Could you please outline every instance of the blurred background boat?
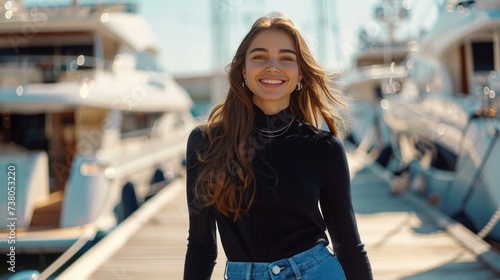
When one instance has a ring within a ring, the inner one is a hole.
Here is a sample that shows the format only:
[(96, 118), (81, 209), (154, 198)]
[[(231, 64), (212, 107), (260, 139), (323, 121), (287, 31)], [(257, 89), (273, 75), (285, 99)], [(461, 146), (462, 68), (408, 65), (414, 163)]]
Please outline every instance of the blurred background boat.
[(421, 40), (418, 51), (412, 52), (403, 64), (407, 71), (401, 91), (397, 94), (386, 94), (387, 106), (383, 111), (384, 121), (390, 129), (392, 149), (399, 166), (409, 170), (410, 187), (422, 193), (434, 204), (451, 217), (463, 223), (483, 237), (500, 241), (500, 226), (497, 222), (500, 217), (500, 141), (499, 137), (500, 121), (498, 111), (500, 107), (500, 99), (497, 95), (500, 90), (500, 1), (479, 0), (477, 1), (449, 1), (445, 6), (434, 28)]
[(373, 158), (378, 160), (385, 167), (387, 163), (387, 157), (383, 151), (388, 148), (389, 142), (388, 132), (382, 119), (382, 108), (387, 105), (385, 95), (399, 92), (405, 71), (405, 67), (400, 64), (412, 48), (418, 47), (417, 38), (403, 37), (395, 35), (399, 26), (409, 18), (410, 5), (405, 1), (381, 0), (374, 8), (374, 17), (376, 21), (359, 32), (359, 48), (352, 57), (351, 68), (339, 78), (348, 94), (350, 103), (349, 112), (349, 131), (346, 139), (358, 149), (370, 153)]
[[(22, 2), (0, 1), (3, 7), (0, 28), (0, 155), (0, 169), (15, 168), (15, 180), (16, 254), (64, 252), (78, 241), (80, 247), (99, 233), (107, 233), (182, 172), (181, 161), (184, 157), (187, 134), (195, 123), (190, 111), (193, 103), (187, 92), (168, 75), (159, 71), (156, 63), (158, 48), (155, 37), (147, 24), (136, 12), (136, 6), (122, 3), (114, 4), (79, 5), (77, 1), (68, 6), (24, 7)], [(8, 199), (7, 191), (0, 193), (0, 208), (7, 209)], [(0, 249), (3, 254), (9, 252), (8, 238), (0, 238)], [(5, 223), (1, 227), (1, 236), (7, 236), (10, 232)], [(0, 219), (7, 221), (7, 211), (0, 211)], [(0, 181), (7, 182), (7, 172), (1, 172)]]

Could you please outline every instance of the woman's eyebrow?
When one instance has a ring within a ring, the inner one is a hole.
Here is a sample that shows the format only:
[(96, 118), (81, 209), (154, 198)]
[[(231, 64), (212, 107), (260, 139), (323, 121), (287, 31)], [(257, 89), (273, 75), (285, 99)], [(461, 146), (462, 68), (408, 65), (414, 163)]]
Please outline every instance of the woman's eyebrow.
[(291, 54), (297, 55), (297, 54), (294, 50), (288, 49), (282, 49), (278, 52), (283, 53), (293, 53)]
[[(269, 50), (265, 48), (256, 48), (252, 49), (249, 53), (249, 54), (255, 52), (269, 52)], [(295, 51), (290, 49), (281, 49), (280, 48), (279, 53), (291, 53), (295, 55), (297, 55)]]

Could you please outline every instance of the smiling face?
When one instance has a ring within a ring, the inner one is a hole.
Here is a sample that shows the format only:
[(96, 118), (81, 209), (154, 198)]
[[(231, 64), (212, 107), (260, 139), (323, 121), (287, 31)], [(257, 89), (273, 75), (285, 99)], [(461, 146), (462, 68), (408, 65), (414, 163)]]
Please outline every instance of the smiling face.
[(242, 73), (248, 87), (253, 94), (252, 102), (260, 108), (267, 114), (274, 114), (288, 107), (290, 102), (290, 97), (302, 77), (299, 70), (297, 59), (297, 51), (293, 39), (285, 32), (278, 30), (264, 30), (255, 37), (246, 52), (245, 61), (245, 66)]

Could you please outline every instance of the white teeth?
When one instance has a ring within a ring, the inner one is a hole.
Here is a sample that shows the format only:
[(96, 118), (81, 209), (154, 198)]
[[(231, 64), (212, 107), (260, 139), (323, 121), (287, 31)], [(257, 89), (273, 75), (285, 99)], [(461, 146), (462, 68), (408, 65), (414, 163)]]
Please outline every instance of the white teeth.
[(268, 79), (264, 79), (260, 81), (263, 83), (272, 84), (280, 84), (284, 82), (281, 80), (274, 80)]

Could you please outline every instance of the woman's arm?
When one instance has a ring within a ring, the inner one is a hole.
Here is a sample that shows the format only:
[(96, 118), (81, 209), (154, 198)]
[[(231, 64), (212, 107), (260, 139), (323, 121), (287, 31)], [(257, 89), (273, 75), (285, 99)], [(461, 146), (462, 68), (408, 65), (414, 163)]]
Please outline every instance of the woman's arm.
[(184, 268), (184, 279), (189, 280), (210, 279), (211, 277), (217, 255), (216, 230), (215, 213), (213, 207), (205, 207), (198, 200), (193, 193), (194, 187), (200, 166), (200, 162), (198, 161), (196, 151), (204, 139), (200, 128), (197, 128), (190, 133), (187, 145), (186, 164), (186, 172), (187, 198), (189, 218), (189, 233), (187, 249)]
[(332, 136), (331, 140), (328, 141), (324, 168), (324, 173), (320, 196), (320, 202), (322, 211), (333, 245), (336, 255), (344, 270), (347, 279), (354, 279), (358, 280), (373, 279), (371, 268), (368, 257), (360, 238), (353, 209), (350, 188), (350, 178), (348, 164), (345, 151), (342, 142), (336, 137)]

